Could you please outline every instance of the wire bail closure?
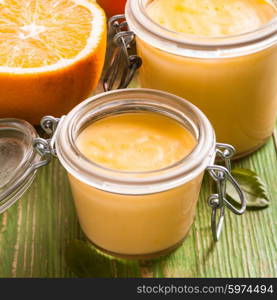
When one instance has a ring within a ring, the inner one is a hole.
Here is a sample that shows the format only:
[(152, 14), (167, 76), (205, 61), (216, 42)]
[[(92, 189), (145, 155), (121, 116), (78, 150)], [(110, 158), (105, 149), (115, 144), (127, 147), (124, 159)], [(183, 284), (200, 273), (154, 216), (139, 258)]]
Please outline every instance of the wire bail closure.
[[(117, 78), (121, 76), (120, 81), (118, 85), (115, 89), (122, 89), (127, 87), (132, 80), (135, 74), (137, 69), (139, 69), (142, 64), (142, 59), (138, 55), (130, 53), (133, 51), (135, 40), (135, 34), (131, 31), (128, 30), (128, 25), (125, 19), (125, 14), (113, 16), (108, 23), (109, 29), (109, 33), (116, 32), (113, 38), (113, 42), (116, 47), (112, 54), (111, 61), (110, 65), (108, 67), (103, 79), (103, 87), (104, 91), (109, 91), (113, 89)], [(120, 70), (124, 70), (121, 73)], [(123, 64), (123, 67), (120, 66)]]
[[(224, 162), (225, 166), (218, 165), (208, 166), (207, 170), (209, 174), (216, 183), (217, 193), (210, 195), (208, 199), (208, 205), (212, 208), (211, 221), (211, 226), (213, 238), (215, 242), (219, 240), (222, 231), (225, 214), (225, 207), (229, 208), (232, 212), (238, 215), (242, 215), (246, 209), (246, 200), (242, 191), (237, 182), (231, 174), (231, 159), (234, 155), (235, 151), (234, 147), (230, 145), (217, 143), (216, 148), (216, 157), (220, 159)], [(241, 202), (241, 206), (239, 210), (229, 202), (226, 197), (226, 185), (228, 181), (231, 183), (238, 194)], [(219, 210), (219, 218), (217, 223), (217, 210)]]
[(60, 122), (64, 119), (65, 115), (60, 118), (55, 118), (51, 116), (44, 116), (41, 121), (40, 124), (42, 128), (51, 138), (49, 139), (37, 138), (33, 140), (33, 146), (37, 153), (41, 156), (42, 160), (37, 163), (32, 167), (33, 171), (43, 166), (48, 164), (51, 161), (52, 157), (57, 157), (55, 146), (55, 142), (57, 133), (58, 132), (58, 128), (62, 122)]

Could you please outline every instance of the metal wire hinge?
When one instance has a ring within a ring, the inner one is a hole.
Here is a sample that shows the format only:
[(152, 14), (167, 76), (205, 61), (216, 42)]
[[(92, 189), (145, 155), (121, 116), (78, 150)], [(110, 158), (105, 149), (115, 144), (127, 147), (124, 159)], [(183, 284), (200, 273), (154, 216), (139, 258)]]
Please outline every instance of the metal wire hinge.
[(111, 57), (111, 62), (107, 69), (103, 79), (103, 87), (104, 91), (109, 91), (113, 89), (116, 81), (119, 77), (119, 83), (116, 89), (122, 89), (127, 87), (133, 78), (135, 74), (137, 69), (139, 69), (142, 64), (141, 58), (137, 54), (132, 54), (135, 45), (135, 34), (128, 29), (128, 25), (125, 19), (125, 14), (113, 16), (109, 21), (109, 32), (111, 33), (116, 32), (113, 38), (113, 42), (115, 45), (115, 49)]
[(33, 146), (34, 148), (41, 157), (42, 159), (38, 162), (32, 166), (32, 170), (35, 170), (47, 164), (51, 161), (52, 157), (56, 157), (57, 156), (56, 152), (55, 143), (58, 130), (57, 130), (59, 125), (60, 127), (61, 122), (65, 116), (64, 116), (60, 118), (55, 118), (51, 116), (45, 116), (41, 121), (41, 126), (44, 131), (52, 138), (49, 139), (37, 138), (33, 140)]
[[(214, 241), (218, 241), (220, 237), (222, 231), (223, 223), (225, 215), (225, 207), (229, 208), (232, 212), (238, 215), (242, 215), (246, 209), (246, 200), (242, 191), (237, 182), (231, 174), (231, 159), (235, 153), (235, 149), (231, 145), (225, 144), (217, 144), (216, 149), (216, 157), (220, 159), (224, 162), (225, 166), (215, 165), (207, 167), (207, 170), (209, 174), (215, 182), (216, 184), (217, 193), (211, 195), (208, 199), (208, 205), (212, 208), (211, 223), (211, 227)], [(231, 183), (238, 194), (241, 202), (241, 206), (239, 210), (229, 202), (226, 197), (226, 185), (228, 181)], [(217, 222), (217, 210), (219, 210), (219, 218)]]

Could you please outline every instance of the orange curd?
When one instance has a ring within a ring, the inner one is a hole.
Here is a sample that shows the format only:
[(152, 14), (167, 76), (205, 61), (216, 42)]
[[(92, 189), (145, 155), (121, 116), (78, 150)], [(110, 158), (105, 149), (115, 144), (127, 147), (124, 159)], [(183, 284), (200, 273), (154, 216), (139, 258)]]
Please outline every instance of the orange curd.
[[(107, 193), (86, 184), (69, 174), (70, 181), (81, 226), (88, 238), (99, 247), (110, 252), (128, 255), (143, 255), (158, 252), (169, 248), (180, 242), (184, 237), (192, 224), (203, 173), (190, 181), (176, 188), (160, 193), (140, 195), (128, 195)], [(82, 154), (92, 162), (122, 172), (139, 172), (140, 176), (146, 177), (148, 171), (158, 170), (169, 166), (185, 158), (196, 145), (196, 140), (190, 131), (176, 121), (158, 113), (141, 112), (139, 113), (127, 113), (106, 117), (88, 125), (79, 135), (76, 144)], [(119, 180), (122, 173), (118, 173)]]

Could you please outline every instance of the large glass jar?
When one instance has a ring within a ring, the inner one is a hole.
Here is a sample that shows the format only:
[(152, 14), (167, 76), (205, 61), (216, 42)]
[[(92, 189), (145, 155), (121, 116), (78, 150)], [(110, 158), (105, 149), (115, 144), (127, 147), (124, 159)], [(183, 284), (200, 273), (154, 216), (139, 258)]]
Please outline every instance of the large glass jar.
[[(210, 121), (215, 129), (218, 142), (223, 141), (234, 145), (237, 150), (237, 157), (246, 155), (263, 145), (271, 135), (275, 124), (277, 109), (277, 16), (266, 25), (254, 31), (236, 36), (213, 38), (192, 36), (167, 30), (151, 20), (146, 11), (146, 6), (151, 0), (128, 0), (126, 8), (126, 17), (130, 30), (135, 33), (138, 54), (142, 59), (143, 63), (138, 75), (141, 87), (165, 90), (189, 100), (203, 111)], [(276, 1), (272, 4), (276, 6)]]

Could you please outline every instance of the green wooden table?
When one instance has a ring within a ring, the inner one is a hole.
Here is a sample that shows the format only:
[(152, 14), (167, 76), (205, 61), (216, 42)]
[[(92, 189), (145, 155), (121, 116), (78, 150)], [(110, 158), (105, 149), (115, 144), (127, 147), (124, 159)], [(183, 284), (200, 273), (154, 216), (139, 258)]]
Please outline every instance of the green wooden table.
[[(211, 185), (209, 180), (205, 177), (199, 201), (195, 221), (183, 245), (170, 255), (157, 260), (128, 262), (112, 259), (105, 265), (106, 271), (112, 277), (254, 277), (277, 277), (277, 160), (276, 141), (272, 137), (265, 146), (252, 155), (233, 164), (235, 166), (250, 168), (256, 171), (270, 187), (271, 202), (269, 207), (263, 210), (255, 211), (247, 211), (241, 218), (227, 211), (225, 224), (221, 239), (217, 244), (213, 244), (210, 228), (210, 209), (207, 203), (207, 198), (211, 191)], [(53, 160), (50, 165), (41, 169), (31, 187), (20, 200), (0, 217), (0, 277), (77, 277), (68, 266), (65, 258), (72, 241), (85, 239), (80, 229), (73, 204), (70, 188), (65, 171), (57, 160)], [(81, 254), (80, 263), (86, 264), (86, 256)], [(88, 272), (85, 276), (93, 276)]]

